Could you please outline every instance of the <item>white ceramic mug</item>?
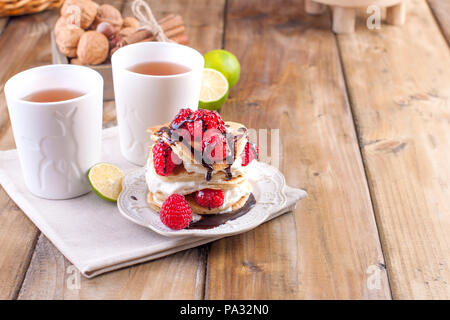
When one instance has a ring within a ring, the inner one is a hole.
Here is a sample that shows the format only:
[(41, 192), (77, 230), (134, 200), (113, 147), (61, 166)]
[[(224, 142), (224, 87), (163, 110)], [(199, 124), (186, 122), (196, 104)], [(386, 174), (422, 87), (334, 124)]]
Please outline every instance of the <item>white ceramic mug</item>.
[[(14, 136), (26, 186), (36, 196), (49, 199), (67, 199), (82, 195), (90, 191), (90, 187), (86, 175), (89, 168), (100, 160), (103, 101), (103, 79), (99, 73), (89, 68), (75, 65), (50, 65), (30, 69), (15, 75), (6, 82), (5, 93)], [(71, 89), (84, 94), (80, 96), (66, 101), (44, 103), (27, 101), (23, 98), (33, 93), (52, 89)]]
[[(113, 53), (112, 60), (113, 77), (121, 150), (123, 155), (128, 161), (141, 166), (145, 164), (151, 142), (149, 134), (146, 130), (152, 126), (163, 124), (171, 121), (181, 108), (188, 107), (195, 111), (198, 107), (204, 63), (203, 56), (197, 51), (189, 47), (174, 43), (160, 42), (145, 42), (126, 46)], [(179, 64), (190, 69), (189, 72), (165, 76), (140, 74), (130, 71), (131, 67), (146, 62), (169, 62)]]

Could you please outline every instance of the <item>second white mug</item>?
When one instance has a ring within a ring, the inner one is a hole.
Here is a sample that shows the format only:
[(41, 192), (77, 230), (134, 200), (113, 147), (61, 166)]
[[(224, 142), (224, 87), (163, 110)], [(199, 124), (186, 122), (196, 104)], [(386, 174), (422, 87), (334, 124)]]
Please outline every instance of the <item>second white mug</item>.
[[(146, 42), (126, 46), (116, 51), (112, 57), (112, 65), (117, 117), (119, 129), (120, 145), (123, 156), (132, 163), (143, 166), (145, 164), (151, 142), (149, 135), (146, 131), (148, 127), (166, 123), (172, 120), (181, 108), (189, 107), (193, 110), (197, 109), (199, 100), (204, 62), (203, 56), (197, 51), (189, 47), (174, 43), (160, 42)], [(183, 73), (168, 75), (152, 75), (137, 73), (130, 70), (133, 66), (150, 62), (174, 63), (185, 67), (189, 70)]]

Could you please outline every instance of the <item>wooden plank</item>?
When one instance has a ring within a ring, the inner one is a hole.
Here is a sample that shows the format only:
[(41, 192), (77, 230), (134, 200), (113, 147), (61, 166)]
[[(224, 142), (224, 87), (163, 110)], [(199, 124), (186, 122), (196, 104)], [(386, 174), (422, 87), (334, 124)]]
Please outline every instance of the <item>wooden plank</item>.
[(9, 20), (9, 18), (7, 17), (4, 17), (0, 18), (0, 36), (1, 34), (4, 30)]
[[(204, 247), (189, 250), (151, 262), (103, 275), (91, 280), (81, 278), (80, 289), (74, 290), (67, 286), (67, 281), (71, 276), (70, 264), (45, 237), (41, 236), (39, 240), (22, 288), (20, 294), (19, 299), (157, 299), (201, 299), (204, 295), (204, 279), (206, 264), (206, 252)], [(183, 0), (166, 2), (152, 2), (152, 10), (157, 18), (169, 13), (180, 13), (184, 18), (188, 35), (191, 40), (191, 45), (202, 52), (221, 47), (223, 27), (223, 13), (225, 1), (209, 0)], [(104, 126), (108, 127), (116, 123), (114, 102), (106, 102), (104, 106)], [(130, 15), (130, 1), (123, 6), (123, 16)], [(208, 14), (198, 14), (203, 12), (208, 12)]]
[(0, 242), (1, 248), (0, 257), (0, 300), (16, 298), (23, 280), (31, 258), (38, 234), (38, 231), (34, 225), (22, 212), (8, 196), (2, 187), (0, 187)]
[(232, 99), (221, 109), (225, 119), (241, 122), (252, 128), (281, 128), (283, 171), (289, 185), (306, 189), (309, 196), (300, 203), (295, 211), (247, 233), (213, 243), (208, 255), (207, 278), (205, 293), (206, 299), (315, 299), (319, 298), (342, 299), (390, 299), (390, 291), (360, 152), (347, 99), (335, 38), (330, 29), (329, 14), (317, 17), (305, 15), (302, 1), (238, 1), (230, 0), (228, 9), (225, 48), (235, 53), (241, 62), (242, 70), (241, 79), (230, 93)]
[(431, 8), (437, 20), (446, 39), (448, 44), (450, 44), (450, 1), (446, 0), (428, 0), (429, 5)]
[(67, 259), (41, 234), (31, 264), (19, 295), (19, 299), (137, 299), (182, 299), (188, 297), (192, 299), (202, 299), (204, 284), (205, 256), (205, 250), (201, 249), (189, 250), (175, 254), (169, 257), (102, 275), (92, 279), (87, 279), (80, 275)]
[(393, 297), (399, 299), (450, 299), (450, 187), (450, 125), (450, 54), (447, 44), (441, 34), (425, 1), (421, 0), (411, 0), (408, 5), (407, 22), (403, 27), (384, 26), (378, 31), (370, 31), (362, 26), (356, 34), (349, 36), (339, 36), (338, 40), (355, 117), (359, 134), (371, 192), (390, 275)]
[[(55, 19), (55, 12), (47, 12), (19, 18), (12, 18), (0, 38), (0, 60), (0, 65), (4, 66), (0, 71), (0, 150), (14, 148), (14, 143), (3, 91), (3, 87), (6, 80), (16, 73), (34, 66), (47, 63), (50, 59), (50, 40), (48, 33)], [(1, 249), (0, 254), (0, 299), (10, 299), (16, 297), (24, 276), (36, 242), (38, 231), (6, 194), (0, 186), (0, 245)]]

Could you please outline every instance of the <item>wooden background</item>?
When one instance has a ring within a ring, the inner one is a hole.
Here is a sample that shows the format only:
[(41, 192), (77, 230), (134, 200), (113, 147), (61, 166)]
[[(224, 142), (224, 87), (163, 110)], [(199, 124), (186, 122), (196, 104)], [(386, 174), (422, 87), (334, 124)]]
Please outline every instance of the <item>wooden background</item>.
[[(447, 0), (409, 0), (406, 26), (398, 27), (383, 25), (380, 30), (368, 30), (365, 26), (366, 12), (360, 11), (356, 34), (335, 36), (330, 30), (330, 13), (315, 17), (304, 14), (303, 0), (175, 0), (163, 1), (151, 0), (157, 18), (174, 11), (184, 16), (192, 46), (202, 52), (222, 47), (235, 53), (242, 64), (241, 79), (233, 89), (221, 115), (227, 120), (241, 121), (251, 128), (280, 128), (283, 148), (282, 169), (290, 185), (306, 189), (309, 195), (293, 213), (287, 214), (252, 231), (154, 261), (100, 276), (91, 280), (82, 278), (80, 289), (70, 289), (70, 264), (27, 218), (0, 186), (0, 299), (209, 299), (224, 298), (257, 299), (450, 299), (450, 62), (450, 6)], [(58, 15), (56, 10), (34, 15), (0, 19), (0, 150), (15, 148), (3, 91), (4, 82), (16, 73), (28, 68), (50, 63), (50, 31)], [(104, 127), (115, 125), (114, 102), (104, 105)], [(128, 15), (131, 1), (108, 1)]]

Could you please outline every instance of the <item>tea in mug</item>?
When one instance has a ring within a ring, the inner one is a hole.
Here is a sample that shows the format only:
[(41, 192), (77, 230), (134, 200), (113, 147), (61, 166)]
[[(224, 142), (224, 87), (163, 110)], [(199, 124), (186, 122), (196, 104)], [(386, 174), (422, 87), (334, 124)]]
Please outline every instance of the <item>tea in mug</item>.
[(47, 89), (32, 93), (21, 99), (31, 102), (44, 103), (59, 102), (74, 99), (84, 95), (82, 92), (70, 89)]
[(169, 62), (144, 62), (146, 63), (141, 63), (133, 66), (128, 69), (133, 72), (146, 75), (159, 76), (164, 76), (175, 75), (185, 73), (190, 71), (191, 69), (183, 65), (175, 63)]

